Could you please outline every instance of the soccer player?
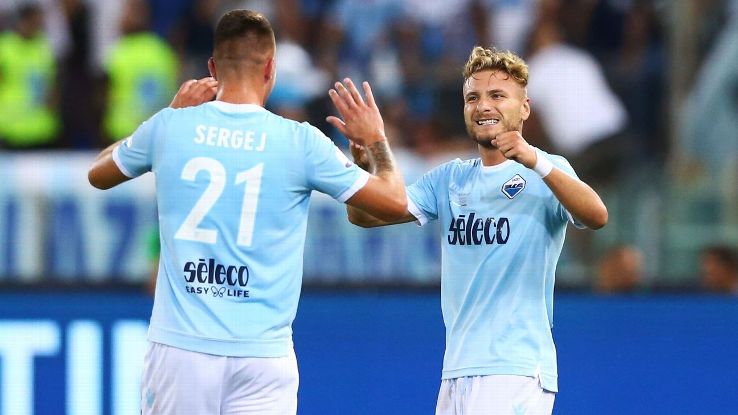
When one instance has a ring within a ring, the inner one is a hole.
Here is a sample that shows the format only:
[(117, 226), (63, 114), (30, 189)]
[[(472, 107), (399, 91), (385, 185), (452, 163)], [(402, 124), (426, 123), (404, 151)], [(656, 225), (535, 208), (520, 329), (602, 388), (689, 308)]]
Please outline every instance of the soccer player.
[(92, 186), (106, 189), (151, 170), (155, 174), (161, 239), (161, 255), (149, 333), (150, 346), (144, 362), (141, 403), (143, 414), (296, 414), (298, 375), (291, 328), (298, 304), (310, 191), (317, 190), (390, 221), (400, 217), (407, 209), (405, 186), (385, 138), (383, 123), (368, 84), (364, 84), (365, 99), (349, 79), (329, 92), (333, 102), (341, 108), (344, 119), (330, 118), (337, 128), (370, 150), (377, 169), (370, 175), (351, 162), (326, 136), (309, 124), (284, 119), (262, 108), (275, 83), (275, 37), (269, 21), (262, 15), (242, 9), (226, 13), (216, 26), (213, 55), (208, 64), (213, 79), (185, 82), (170, 107), (159, 112), (140, 126), (130, 137), (102, 151), (88, 173)]
[[(442, 311), (446, 330), (446, 346), (441, 384), (436, 409), (437, 415), (488, 414), (550, 414), (558, 390), (556, 356), (551, 330), (555, 268), (563, 245), (567, 221), (578, 227), (601, 228), (609, 219), (606, 208), (595, 191), (577, 178), (567, 159), (544, 152), (528, 144), (522, 135), (523, 122), (530, 116), (530, 102), (526, 92), (528, 73), (526, 63), (513, 53), (475, 47), (465, 67), (463, 88), (464, 116), (468, 134), (477, 143), (480, 157), (472, 160), (454, 160), (438, 166), (407, 188), (408, 210), (400, 221), (387, 221), (354, 207), (348, 207), (349, 221), (360, 226), (369, 227), (416, 221), (421, 225), (436, 219), (441, 222), (442, 267), (441, 286)], [(352, 144), (352, 152), (357, 163), (370, 171), (374, 167), (363, 148)]]

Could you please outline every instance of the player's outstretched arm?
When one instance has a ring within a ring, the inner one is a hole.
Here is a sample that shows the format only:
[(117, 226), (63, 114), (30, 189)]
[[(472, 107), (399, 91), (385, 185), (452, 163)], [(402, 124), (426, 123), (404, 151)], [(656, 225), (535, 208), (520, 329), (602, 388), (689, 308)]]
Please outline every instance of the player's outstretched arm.
[(369, 84), (364, 81), (363, 86), (366, 97), (366, 102), (350, 79), (346, 78), (343, 83), (336, 81), (335, 88), (329, 91), (329, 95), (341, 118), (330, 116), (326, 119), (354, 144), (365, 147), (373, 166), (369, 179), (365, 186), (348, 199), (346, 203), (362, 210), (383, 221), (395, 221), (407, 215), (407, 200), (404, 181), (396, 164), (384, 131), (383, 121), (373, 97)]
[[(367, 228), (405, 223), (415, 220), (415, 217), (408, 211), (404, 217), (394, 221), (385, 221), (377, 218), (357, 207), (347, 204), (347, 213), (348, 219), (351, 223), (361, 227)], [(355, 163), (360, 167), (369, 172), (373, 171), (369, 154), (366, 149), (352, 142), (350, 145), (352, 155)]]
[(579, 221), (591, 229), (599, 229), (605, 226), (608, 221), (608, 212), (606, 207), (599, 196), (589, 185), (578, 179), (570, 176), (558, 168), (554, 167), (549, 174), (544, 177), (543, 180), (566, 209)]
[(130, 179), (130, 178), (124, 175), (113, 160), (113, 150), (125, 140), (123, 139), (110, 145), (99, 154), (88, 172), (88, 180), (91, 185), (99, 189), (105, 190), (113, 187)]
[(492, 142), (503, 154), (506, 158), (517, 161), (525, 166), (538, 172), (543, 175), (543, 180), (562, 204), (577, 220), (591, 229), (600, 229), (608, 223), (608, 212), (606, 207), (599, 196), (589, 185), (557, 168), (548, 159), (539, 160), (537, 152), (524, 139), (519, 131), (510, 131), (497, 136)]
[[(112, 154), (114, 149), (124, 141), (129, 138), (126, 138), (111, 145), (102, 151), (98, 156), (88, 172), (88, 180), (92, 186), (103, 190), (111, 188), (130, 179), (122, 173), (114, 161)], [(216, 95), (218, 83), (213, 77), (206, 77), (198, 80), (188, 80), (183, 83), (170, 104), (170, 107), (175, 109), (198, 105), (212, 100)]]

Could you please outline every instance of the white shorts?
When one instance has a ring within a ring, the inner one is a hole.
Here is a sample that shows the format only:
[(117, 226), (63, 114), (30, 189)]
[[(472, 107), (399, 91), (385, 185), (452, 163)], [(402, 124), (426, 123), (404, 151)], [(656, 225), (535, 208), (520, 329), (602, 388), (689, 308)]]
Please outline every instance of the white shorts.
[(143, 415), (204, 415), (249, 414), (284, 415), (296, 414), (299, 378), (296, 358), (292, 348), (289, 356), (278, 358), (226, 357), (188, 351), (157, 343), (150, 343), (144, 362), (141, 389), (141, 406)]
[(538, 378), (512, 375), (490, 375), (488, 376), (473, 376), (442, 380), (437, 402), (436, 415), (551, 415), (553, 408), (555, 393), (543, 389)]

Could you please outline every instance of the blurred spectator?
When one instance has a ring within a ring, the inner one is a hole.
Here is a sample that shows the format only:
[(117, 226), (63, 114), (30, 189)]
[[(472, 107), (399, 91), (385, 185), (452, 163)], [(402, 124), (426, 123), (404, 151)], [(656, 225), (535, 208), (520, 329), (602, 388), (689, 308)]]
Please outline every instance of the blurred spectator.
[[(397, 45), (395, 41), (397, 25), (400, 20), (402, 8), (398, 1), (388, 0), (363, 1), (359, 0), (335, 0), (319, 6), (308, 0), (303, 2), (303, 6), (308, 8), (313, 15), (309, 20), (321, 24), (312, 34), (307, 32), (305, 38), (310, 39), (314, 42), (314, 64), (329, 81), (350, 77), (358, 81), (366, 80), (370, 81), (377, 100), (384, 103), (385, 107), (395, 101), (403, 101), (403, 78), (399, 68)], [(325, 114), (334, 112), (333, 106), (327, 96), (322, 92), (305, 108), (310, 122), (330, 136), (339, 146), (346, 148), (348, 143), (330, 124), (324, 121)], [(321, 20), (314, 15), (319, 12), (325, 13)], [(275, 91), (279, 97), (284, 91)], [(278, 46), (277, 53), (282, 54), (279, 49), (283, 46)], [(282, 70), (278, 60), (278, 71)]]
[(60, 144), (64, 147), (77, 149), (98, 147), (102, 145), (100, 138), (100, 125), (102, 101), (98, 87), (98, 78), (93, 74), (91, 48), (92, 42), (90, 30), (91, 26), (91, 16), (89, 8), (84, 0), (63, 0), (62, 5), (71, 40), (69, 47), (59, 63), (59, 85), (61, 106), (60, 113), (62, 124), (62, 128)]
[(738, 294), (738, 252), (732, 247), (720, 245), (705, 248), (702, 252), (700, 259), (700, 272), (701, 284), (704, 290), (711, 293), (734, 294)]
[(608, 85), (601, 67), (591, 54), (585, 50), (565, 44), (558, 20), (543, 13), (531, 39), (531, 55), (528, 59), (529, 71), (533, 74), (528, 85), (528, 93), (531, 100), (532, 114), (537, 114), (526, 125), (533, 144), (546, 148), (545, 142), (551, 143), (549, 150), (567, 157), (582, 178), (596, 186), (612, 178), (632, 153), (632, 140), (624, 134), (628, 120), (624, 106)]
[(56, 88), (57, 67), (51, 45), (43, 30), (44, 18), (43, 9), (37, 3), (25, 3), (17, 9), (14, 30), (0, 34), (0, 146), (10, 149), (23, 149), (48, 148), (56, 144), (59, 124), (56, 108), (57, 93)]
[[(324, 22), (319, 51), (320, 63), (333, 79), (342, 79), (347, 76), (357, 80), (369, 80), (372, 84), (376, 94), (380, 97), (401, 93), (402, 80), (398, 75), (396, 56), (393, 41), (394, 32), (402, 14), (402, 5), (397, 0), (376, 0), (372, 1), (356, 0), (336, 0), (328, 13), (328, 17)], [(384, 76), (388, 72), (395, 76)]]
[(277, 46), (275, 59), (277, 63), (277, 76), (280, 81), (276, 84), (266, 106), (278, 114), (297, 121), (307, 121), (308, 117), (305, 108), (308, 103), (325, 95), (330, 86), (330, 81), (326, 73), (313, 65), (311, 57), (299, 44), (288, 39), (284, 41), (277, 42)]
[(218, 15), (220, 0), (194, 0), (191, 6), (181, 17), (170, 36), (173, 45), (178, 53), (179, 59), (182, 63), (182, 78), (187, 79), (198, 79), (208, 75), (207, 62), (211, 54), (213, 42), (213, 33), (216, 21), (221, 16)]
[[(420, 125), (411, 128), (443, 128), (445, 138), (461, 137), (466, 141), (466, 131), (462, 115), (458, 108), (459, 103), (463, 102), (459, 90), (459, 74), (467, 57), (467, 52), (475, 46), (485, 44), (489, 38), (487, 5), (481, 0), (403, 0), (404, 12), (402, 17), (400, 61), (405, 84), (404, 93), (408, 101), (409, 112)], [(424, 146), (423, 142), (417, 142), (412, 145)]]
[(665, 103), (667, 56), (661, 24), (658, 20), (654, 4), (650, 1), (638, 0), (632, 2), (624, 17), (620, 43), (615, 55), (611, 61), (605, 61), (604, 66), (607, 70), (606, 74), (611, 82), (615, 91), (622, 100), (628, 112), (630, 122), (628, 128), (633, 135), (635, 148), (633, 155), (641, 161), (664, 161), (668, 149), (665, 128)]
[(699, 70), (690, 95), (682, 112), (680, 129), (682, 150), (691, 162), (695, 162), (710, 179), (723, 179), (728, 181), (727, 186), (735, 187), (735, 175), (738, 170), (738, 16), (738, 1), (733, 0), (729, 14), (730, 18)]
[(537, 4), (542, 0), (484, 0), (488, 15), (487, 29), (488, 33), (484, 40), (486, 45), (492, 45), (501, 50), (509, 50), (522, 56), (526, 52), (525, 48), (535, 21), (538, 9)]
[(657, 17), (657, 7), (664, 8), (668, 5), (650, 0), (574, 0), (579, 13), (570, 13), (564, 18), (566, 37), (576, 45), (589, 51), (602, 66), (606, 78), (624, 104), (629, 116), (628, 130), (633, 136), (633, 155), (639, 162), (663, 160), (666, 150), (664, 114), (666, 51), (661, 25)]
[(644, 272), (643, 269), (643, 253), (637, 248), (630, 245), (620, 245), (609, 250), (602, 258), (599, 262), (597, 272), (597, 278), (594, 288), (596, 292), (606, 294), (615, 294), (632, 293), (638, 291), (641, 287)]
[(104, 132), (109, 140), (117, 140), (132, 133), (138, 125), (152, 115), (159, 109), (167, 105), (176, 90), (178, 75), (178, 61), (175, 53), (169, 44), (148, 29), (149, 19), (149, 9), (145, 0), (127, 0), (120, 22), (123, 35), (113, 49), (107, 61), (108, 89), (107, 105), (104, 117)]
[[(267, 103), (267, 107), (280, 115), (293, 120), (314, 122), (306, 108), (318, 100), (327, 99), (327, 91), (331, 85), (331, 81), (339, 78), (331, 79), (326, 71), (315, 64), (312, 57), (303, 45), (305, 23), (300, 13), (295, 12), (302, 10), (298, 0), (280, 0), (275, 3), (275, 9), (278, 37), (276, 52), (277, 77), (279, 81), (275, 85)], [(328, 128), (322, 131), (330, 132), (333, 128), (324, 121), (326, 113), (319, 114), (319, 122), (312, 125), (320, 125), (324, 123)], [(328, 134), (335, 139), (338, 133)]]

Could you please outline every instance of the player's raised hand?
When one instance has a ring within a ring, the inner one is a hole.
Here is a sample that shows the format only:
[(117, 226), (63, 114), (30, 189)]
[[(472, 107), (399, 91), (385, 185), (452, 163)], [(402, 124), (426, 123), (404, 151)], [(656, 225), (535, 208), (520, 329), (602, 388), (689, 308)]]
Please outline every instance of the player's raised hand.
[(330, 123), (352, 142), (362, 146), (370, 145), (378, 141), (386, 140), (383, 121), (368, 82), (362, 84), (366, 98), (366, 102), (350, 78), (346, 78), (343, 82), (336, 82), (333, 89), (329, 90), (329, 95), (341, 118), (329, 115), (325, 120)]
[(182, 108), (199, 105), (203, 103), (211, 101), (216, 96), (218, 81), (211, 77), (206, 77), (198, 80), (189, 80), (184, 82), (170, 104), (170, 108)]
[(533, 168), (537, 160), (537, 156), (533, 147), (524, 139), (519, 131), (513, 130), (498, 135), (490, 142), (499, 149), (506, 158), (520, 163), (529, 168)]

